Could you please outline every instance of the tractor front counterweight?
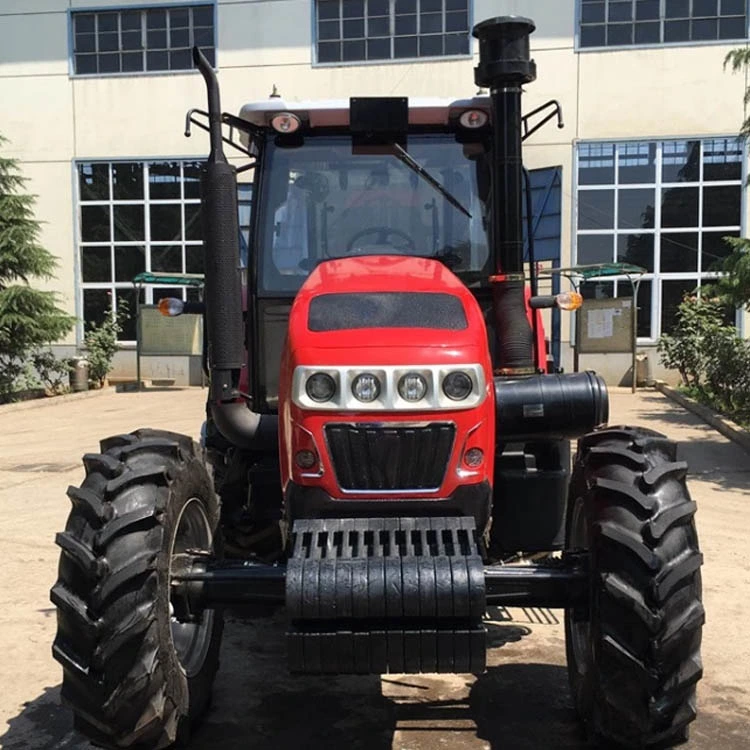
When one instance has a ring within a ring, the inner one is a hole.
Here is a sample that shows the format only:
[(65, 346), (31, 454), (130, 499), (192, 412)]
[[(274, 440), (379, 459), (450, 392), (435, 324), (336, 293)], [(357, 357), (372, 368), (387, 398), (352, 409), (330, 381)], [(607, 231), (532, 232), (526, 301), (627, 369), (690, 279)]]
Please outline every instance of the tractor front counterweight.
[(296, 521), (293, 533), (294, 552), (287, 569), (287, 607), (293, 624), (288, 636), (290, 671), (305, 673), (483, 673), (486, 661), (485, 632), (482, 621), (485, 610), (485, 590), (482, 559), (478, 549), (474, 518), (411, 518), (304, 520)]

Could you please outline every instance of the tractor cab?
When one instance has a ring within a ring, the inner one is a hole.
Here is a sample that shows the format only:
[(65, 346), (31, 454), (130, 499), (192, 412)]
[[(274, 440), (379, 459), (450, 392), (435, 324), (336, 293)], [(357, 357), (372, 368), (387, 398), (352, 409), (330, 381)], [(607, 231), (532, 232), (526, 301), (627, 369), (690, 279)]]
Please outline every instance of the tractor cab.
[[(312, 271), (324, 261), (375, 255), (391, 255), (433, 259), (441, 262), (487, 303), (492, 263), (488, 235), (489, 161), (489, 97), (461, 100), (374, 98), (291, 103), (276, 98), (244, 105), (239, 118), (246, 126), (245, 142), (255, 157), (249, 279), (254, 326), (248, 387), (258, 411), (275, 411), (278, 407), (278, 369), (291, 302)], [(380, 122), (372, 122), (373, 108), (383, 114)]]
[[(487, 123), (487, 99), (456, 101), (408, 101), (409, 131), (392, 134), (394, 142), (388, 143), (389, 133), (359, 138), (350, 128), (351, 109), (358, 101), (287, 104), (279, 100), (245, 105), (240, 116), (262, 130), (257, 183), (262, 199), (255, 236), (258, 261), (257, 280), (259, 292), (265, 295), (295, 293), (316, 263), (329, 259), (368, 254), (395, 254), (438, 258), (461, 275), (473, 274), (477, 280), (490, 261), (482, 205), (487, 201), (487, 180), (477, 176), (486, 170), (487, 128), (471, 129), (459, 125), (460, 116), (471, 111), (479, 123)], [(393, 99), (369, 99), (387, 107)]]

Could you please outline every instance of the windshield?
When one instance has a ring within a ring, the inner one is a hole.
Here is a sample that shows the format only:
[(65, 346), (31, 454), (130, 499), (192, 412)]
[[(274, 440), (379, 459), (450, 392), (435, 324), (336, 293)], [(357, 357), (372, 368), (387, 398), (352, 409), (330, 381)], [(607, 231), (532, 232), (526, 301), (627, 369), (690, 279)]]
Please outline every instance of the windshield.
[(302, 147), (279, 147), (269, 139), (264, 159), (258, 278), (261, 294), (296, 292), (310, 271), (322, 260), (368, 254), (399, 254), (440, 258), (467, 281), (486, 275), (489, 256), (483, 206), (487, 195), (480, 195), (476, 184), (488, 184), (481, 176), (486, 168), (483, 147), (479, 143), (460, 144), (450, 134), (409, 136), (407, 152), (439, 185), (432, 184), (395, 153), (353, 147), (350, 136), (307, 136)]

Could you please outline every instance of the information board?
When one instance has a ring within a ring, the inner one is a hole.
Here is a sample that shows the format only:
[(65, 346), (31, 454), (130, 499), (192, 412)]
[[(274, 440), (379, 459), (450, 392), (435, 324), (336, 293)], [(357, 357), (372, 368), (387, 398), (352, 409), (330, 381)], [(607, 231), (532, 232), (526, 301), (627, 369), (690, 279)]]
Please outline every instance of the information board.
[(577, 346), (579, 353), (616, 353), (625, 352), (630, 353), (633, 349), (633, 298), (607, 299), (586, 299), (578, 313), (580, 317), (577, 328), (579, 335)]
[(141, 305), (138, 325), (139, 351), (142, 356), (157, 355), (200, 355), (202, 351), (202, 315), (186, 314), (175, 317), (169, 317), (163, 316), (155, 305)]

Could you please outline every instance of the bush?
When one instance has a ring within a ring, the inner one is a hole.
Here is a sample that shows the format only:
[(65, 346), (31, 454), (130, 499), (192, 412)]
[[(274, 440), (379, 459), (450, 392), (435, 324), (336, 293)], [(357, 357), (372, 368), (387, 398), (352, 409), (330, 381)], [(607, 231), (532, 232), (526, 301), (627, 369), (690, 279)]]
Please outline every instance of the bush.
[(678, 370), (685, 388), (699, 400), (742, 422), (750, 422), (750, 343), (739, 336), (735, 327), (723, 324), (724, 299), (701, 299), (687, 295), (678, 308), (677, 325), (672, 334), (662, 336), (658, 345), (661, 361), (667, 368)]
[(49, 393), (56, 394), (65, 392), (68, 388), (68, 382), (71, 369), (70, 360), (67, 359), (63, 360), (57, 358), (51, 350), (38, 350), (31, 356), (31, 361), (37, 373), (39, 379)]
[(750, 420), (750, 342), (741, 339), (732, 327), (724, 327), (711, 343), (711, 356), (707, 357), (705, 373), (705, 391), (710, 398), (711, 402), (718, 410), (734, 417), (743, 422)]
[(677, 311), (677, 325), (671, 335), (666, 334), (661, 337), (657, 348), (662, 362), (667, 368), (676, 370), (680, 373), (684, 386), (701, 389), (704, 384), (707, 361), (711, 353), (710, 344), (725, 326), (722, 319), (723, 305), (719, 300), (685, 296)]
[(128, 313), (128, 307), (124, 301), (119, 301), (117, 314), (110, 308), (107, 312), (102, 323), (92, 325), (84, 337), (84, 344), (87, 351), (87, 358), (89, 365), (89, 380), (99, 388), (103, 387), (105, 379), (112, 368), (112, 361), (119, 348), (118, 343), (118, 337), (123, 329), (123, 325)]

